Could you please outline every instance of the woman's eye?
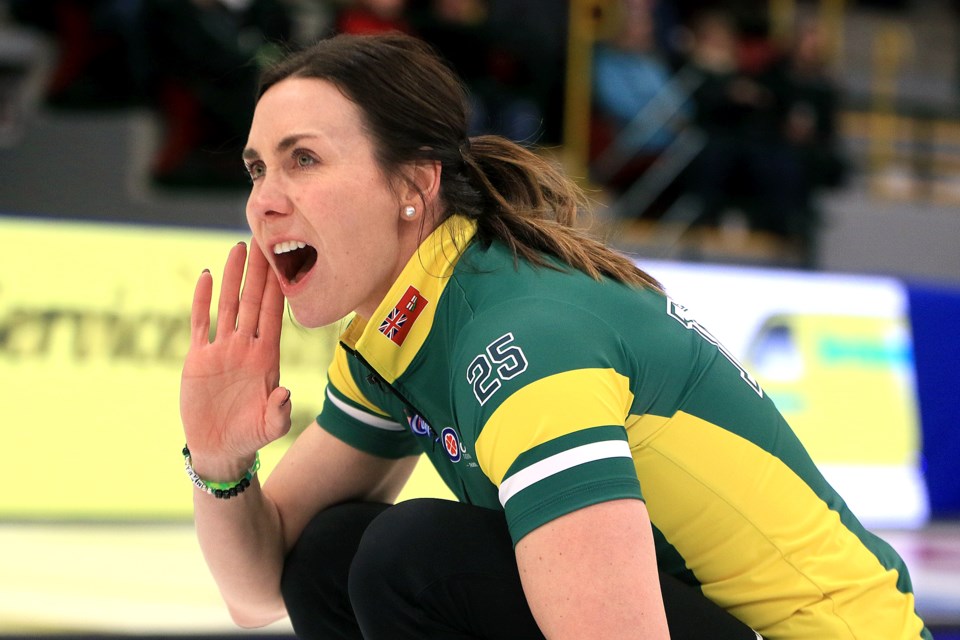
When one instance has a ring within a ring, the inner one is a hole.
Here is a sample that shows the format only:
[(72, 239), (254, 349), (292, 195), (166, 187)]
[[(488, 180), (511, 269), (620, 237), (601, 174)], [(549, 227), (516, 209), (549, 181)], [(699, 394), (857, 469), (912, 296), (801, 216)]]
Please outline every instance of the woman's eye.
[(247, 171), (251, 179), (255, 180), (263, 175), (264, 171), (263, 165), (259, 163), (254, 164), (247, 166)]
[(296, 162), (299, 167), (305, 167), (313, 165), (316, 161), (313, 157), (306, 153), (301, 152), (296, 154)]

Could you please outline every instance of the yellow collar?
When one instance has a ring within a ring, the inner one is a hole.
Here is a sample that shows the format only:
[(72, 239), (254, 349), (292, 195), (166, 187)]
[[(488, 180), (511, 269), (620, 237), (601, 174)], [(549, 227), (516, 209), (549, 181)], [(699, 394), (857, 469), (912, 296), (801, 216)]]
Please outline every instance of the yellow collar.
[(453, 215), (441, 224), (422, 242), (380, 304), (370, 320), (356, 316), (341, 336), (341, 341), (359, 353), (389, 383), (393, 383), (406, 369), (424, 343), (431, 329), (439, 300), (462, 253), (476, 232), (476, 222), (463, 216)]

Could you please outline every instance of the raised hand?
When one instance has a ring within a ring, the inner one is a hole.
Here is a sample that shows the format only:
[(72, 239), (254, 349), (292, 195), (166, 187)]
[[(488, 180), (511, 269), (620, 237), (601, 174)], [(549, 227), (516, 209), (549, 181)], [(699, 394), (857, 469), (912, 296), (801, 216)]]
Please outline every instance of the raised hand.
[[(182, 371), (180, 405), (186, 440), (198, 471), (203, 475), (202, 466), (215, 475), (236, 475), (236, 470), (245, 468), (257, 450), (286, 434), (290, 427), (290, 392), (280, 386), (279, 347), (284, 307), (284, 300), (275, 276), (255, 241), (250, 251), (245, 281), (243, 277), (247, 248), (242, 242), (231, 249), (225, 265), (218, 306), (215, 337), (210, 340), (210, 309), (213, 285), (212, 275), (206, 270), (202, 273), (195, 289), (191, 315), (191, 344)], [(231, 478), (207, 477), (211, 480), (227, 480)]]

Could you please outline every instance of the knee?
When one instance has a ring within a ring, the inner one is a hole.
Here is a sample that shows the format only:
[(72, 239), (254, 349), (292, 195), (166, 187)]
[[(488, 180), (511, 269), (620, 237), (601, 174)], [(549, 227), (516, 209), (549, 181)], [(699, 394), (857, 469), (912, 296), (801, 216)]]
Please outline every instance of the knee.
[(431, 499), (418, 499), (399, 503), (380, 514), (370, 525), (364, 533), (349, 571), (348, 588), (351, 601), (355, 608), (363, 606), (363, 602), (370, 601), (373, 607), (387, 593), (395, 594), (400, 591), (417, 590), (419, 584), (425, 577), (418, 567), (426, 551), (432, 545), (431, 538), (438, 533), (429, 531), (434, 516), (435, 501)]
[(351, 576), (372, 570), (382, 574), (388, 569), (407, 565), (419, 548), (421, 554), (428, 535), (427, 528), (431, 522), (431, 504), (434, 500), (426, 499), (416, 499), (399, 503), (386, 510), (373, 520), (362, 536), (352, 567)]

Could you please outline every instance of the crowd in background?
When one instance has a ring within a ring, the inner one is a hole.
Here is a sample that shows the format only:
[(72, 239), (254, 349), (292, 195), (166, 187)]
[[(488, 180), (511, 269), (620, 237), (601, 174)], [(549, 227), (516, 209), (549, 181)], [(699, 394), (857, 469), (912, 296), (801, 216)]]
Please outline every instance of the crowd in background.
[(721, 225), (725, 214), (735, 210), (745, 218), (748, 228), (793, 245), (804, 264), (814, 266), (817, 234), (823, 220), (815, 196), (820, 189), (840, 186), (848, 172), (837, 137), (837, 114), (841, 91), (829, 73), (829, 50), (822, 25), (809, 18), (799, 19), (788, 39), (775, 39), (765, 3), (723, 4), (679, 13), (676, 4), (658, 0), (622, 0), (615, 30), (599, 43), (594, 57), (593, 154), (598, 159), (613, 141), (634, 143), (633, 152), (614, 168), (604, 167), (601, 177), (613, 191), (626, 191), (655, 162), (681, 143), (694, 144), (677, 134), (691, 129), (699, 133), (690, 163), (680, 166), (651, 208), (636, 215), (660, 216), (683, 195), (694, 205), (686, 220), (691, 226), (709, 228)]
[[(561, 131), (567, 21), (565, 0), (388, 0), (323, 1), (319, 0), (7, 0), (9, 15), (20, 24), (47, 33), (56, 44), (57, 56), (46, 91), (46, 102), (53, 107), (68, 109), (96, 109), (141, 105), (156, 110), (163, 127), (162, 139), (152, 161), (152, 182), (165, 187), (232, 187), (246, 184), (236, 158), (251, 117), (259, 67), (278, 53), (336, 33), (368, 34), (396, 30), (420, 36), (434, 44), (469, 84), (473, 101), (473, 132), (494, 132), (534, 144), (559, 144)], [(309, 28), (300, 18), (311, 15)]]
[[(58, 50), (45, 94), (50, 107), (76, 109), (145, 106), (156, 111), (163, 132), (151, 163), (153, 183), (166, 187), (236, 187), (246, 184), (236, 158), (245, 139), (260, 65), (284, 50), (336, 33), (368, 34), (396, 30), (419, 36), (437, 48), (468, 84), (472, 105), (472, 133), (497, 133), (530, 145), (561, 145), (569, 11), (567, 0), (72, 0), (7, 0), (8, 13), (17, 23), (48, 33)], [(626, 214), (639, 218), (660, 216), (678, 195), (691, 196), (698, 206), (690, 224), (703, 227), (719, 226), (732, 206), (743, 214), (750, 228), (800, 245), (812, 261), (819, 220), (815, 192), (842, 183), (846, 168), (838, 149), (835, 120), (840, 91), (829, 75), (823, 31), (816, 22), (799, 21), (789, 39), (773, 39), (765, 1), (751, 0), (708, 2), (649, 0), (612, 0), (596, 16), (599, 37), (593, 55), (591, 157), (596, 159), (617, 137), (630, 151), (621, 164), (594, 177), (614, 194), (624, 192), (690, 128), (702, 133), (702, 150), (666, 184), (656, 206)], [(642, 119), (641, 136), (629, 127)]]

